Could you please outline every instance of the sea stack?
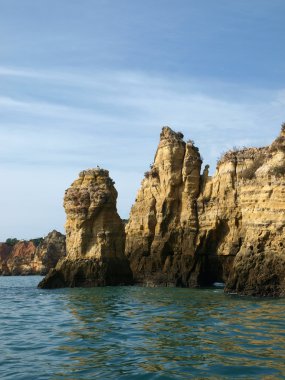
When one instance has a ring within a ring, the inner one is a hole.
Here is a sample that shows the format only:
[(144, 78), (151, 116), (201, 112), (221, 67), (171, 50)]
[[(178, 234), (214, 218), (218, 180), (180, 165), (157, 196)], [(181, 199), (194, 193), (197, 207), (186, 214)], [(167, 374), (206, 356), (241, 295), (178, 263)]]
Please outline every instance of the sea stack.
[(160, 140), (154, 160), (149, 171), (145, 173), (145, 177), (138, 192), (135, 203), (131, 209), (129, 222), (126, 227), (126, 254), (129, 258), (136, 283), (153, 286), (159, 285), (170, 286), (189, 286), (197, 284), (195, 278), (193, 284), (193, 270), (195, 273), (195, 242), (198, 231), (198, 219), (196, 201), (200, 186), (200, 170), (202, 161), (198, 149), (194, 145), (192, 141), (184, 142), (182, 133), (174, 131), (168, 127), (164, 127), (160, 135)]
[(132, 274), (129, 266), (129, 262), (124, 253), (125, 241), (124, 225), (117, 212), (116, 206), (117, 192), (107, 170), (96, 168), (82, 171), (77, 179), (65, 193), (64, 204), (66, 215), (66, 237), (67, 257), (59, 262), (55, 269), (51, 270), (38, 286), (42, 288), (73, 287), (79, 286), (83, 287), (128, 284), (132, 284)]

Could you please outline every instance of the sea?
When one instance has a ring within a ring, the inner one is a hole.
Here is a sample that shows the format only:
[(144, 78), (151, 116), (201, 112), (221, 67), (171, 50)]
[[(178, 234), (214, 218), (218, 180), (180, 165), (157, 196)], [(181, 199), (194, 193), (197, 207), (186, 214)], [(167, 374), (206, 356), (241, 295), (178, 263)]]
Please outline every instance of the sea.
[(206, 289), (126, 287), (72, 288), (52, 290), (37, 289), (37, 285), (42, 277), (38, 276), (26, 277), (0, 277), (0, 379), (26, 380), (57, 379), (143, 380), (202, 379), (285, 379), (285, 299), (265, 299), (224, 294), (221, 284)]

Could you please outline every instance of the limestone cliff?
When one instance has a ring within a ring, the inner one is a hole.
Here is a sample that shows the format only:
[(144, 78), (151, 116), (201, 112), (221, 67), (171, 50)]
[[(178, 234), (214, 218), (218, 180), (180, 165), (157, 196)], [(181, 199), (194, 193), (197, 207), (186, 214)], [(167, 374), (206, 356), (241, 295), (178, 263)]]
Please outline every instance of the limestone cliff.
[(283, 241), (285, 224), (285, 128), (283, 124), (280, 136), (268, 147), (237, 149), (227, 152), (218, 163), (216, 173), (209, 178), (207, 165), (200, 176), (201, 159), (198, 150), (191, 141), (184, 143), (182, 133), (176, 133), (167, 127), (162, 129), (159, 145), (150, 171), (146, 172), (135, 202), (131, 210), (129, 222), (126, 227), (126, 253), (130, 260), (136, 283), (156, 285), (194, 286), (209, 285), (216, 281), (226, 282), (226, 291), (244, 294), (263, 295), (285, 295), (285, 245)]
[(0, 275), (40, 275), (45, 274), (56, 265), (58, 260), (65, 256), (65, 236), (56, 231), (52, 231), (43, 239), (36, 239), (28, 241), (19, 241), (13, 245), (2, 243), (0, 243)]
[(38, 286), (48, 288), (70, 286), (100, 286), (105, 285), (128, 284), (132, 282), (132, 274), (129, 267), (129, 263), (124, 253), (125, 239), (124, 225), (117, 212), (116, 207), (117, 192), (107, 170), (97, 168), (81, 172), (78, 178), (65, 193), (64, 206), (67, 215), (66, 226), (66, 235), (67, 257), (58, 263), (55, 269), (50, 271), (46, 278)]
[(136, 201), (131, 210), (129, 222), (126, 227), (126, 254), (129, 258), (136, 282), (150, 284), (191, 286), (191, 274), (194, 269), (194, 258), (195, 242), (198, 229), (198, 222), (196, 202), (199, 191), (201, 159), (198, 149), (194, 146), (192, 140), (185, 144), (182, 133), (176, 133), (168, 127), (164, 127), (161, 132), (159, 145), (150, 171), (145, 173), (145, 177), (137, 196)]
[(251, 148), (228, 152), (218, 164), (215, 175), (208, 180), (198, 199), (199, 231), (197, 242), (197, 254), (200, 259), (201, 266), (199, 280), (201, 284), (208, 284), (216, 280), (224, 280), (226, 284), (226, 291), (255, 295), (285, 295), (285, 251), (284, 247), (285, 217), (285, 167), (284, 163), (285, 141), (284, 127), (280, 135), (271, 146), (263, 148)]

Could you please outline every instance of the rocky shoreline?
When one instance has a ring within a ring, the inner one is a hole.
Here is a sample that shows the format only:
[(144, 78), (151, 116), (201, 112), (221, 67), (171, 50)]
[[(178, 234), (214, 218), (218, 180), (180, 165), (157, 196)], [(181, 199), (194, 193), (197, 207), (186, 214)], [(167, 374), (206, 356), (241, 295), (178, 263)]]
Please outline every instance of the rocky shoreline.
[(39, 285), (42, 289), (69, 286), (94, 286), (139, 284), (146, 286), (170, 286), (191, 287), (208, 286), (216, 282), (225, 282), (225, 292), (258, 296), (285, 296), (285, 244), (283, 240), (285, 229), (285, 125), (283, 124), (279, 136), (268, 147), (235, 149), (226, 153), (219, 161), (214, 176), (209, 176), (207, 164), (201, 173), (202, 160), (198, 149), (191, 140), (184, 141), (182, 132), (175, 132), (168, 127), (163, 127), (153, 163), (145, 175), (126, 224), (119, 217), (116, 207), (117, 192), (108, 171), (99, 168), (86, 170), (80, 173), (79, 177), (65, 193), (64, 206), (66, 213), (66, 239), (67, 255), (60, 260)]

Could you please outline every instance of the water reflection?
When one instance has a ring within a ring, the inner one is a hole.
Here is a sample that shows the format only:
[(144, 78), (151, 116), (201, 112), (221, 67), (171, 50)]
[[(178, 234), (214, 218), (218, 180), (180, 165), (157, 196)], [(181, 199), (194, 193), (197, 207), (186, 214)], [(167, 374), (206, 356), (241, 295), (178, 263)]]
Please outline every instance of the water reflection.
[(0, 363), (1, 379), (27, 379), (31, 380), (60, 379), (68, 380), (87, 379), (129, 380), (138, 379), (279, 379), (285, 378), (285, 325), (283, 316), (284, 312), (285, 300), (244, 298), (224, 295), (221, 289), (190, 290), (192, 289), (123, 287), (111, 288), (42, 290), (36, 289), (39, 278), (0, 278), (0, 324), (0, 342), (1, 348)]
[(285, 376), (285, 365), (283, 361), (285, 353), (285, 325), (279, 312), (284, 306), (284, 300), (257, 300), (225, 296), (221, 290), (155, 289), (133, 287), (111, 288), (74, 289), (66, 293), (68, 299), (67, 306), (77, 322), (76, 328), (67, 333), (67, 344), (60, 347), (60, 350), (71, 352), (72, 361), (66, 364), (65, 370), (75, 374), (78, 367), (85, 373), (84, 378), (92, 378), (94, 374), (116, 379), (130, 378), (140, 378), (147, 375), (151, 378), (155, 375), (165, 377), (165, 373), (173, 379), (209, 376), (220, 378), (231, 376), (235, 378), (263, 378), (267, 376), (279, 378)]

